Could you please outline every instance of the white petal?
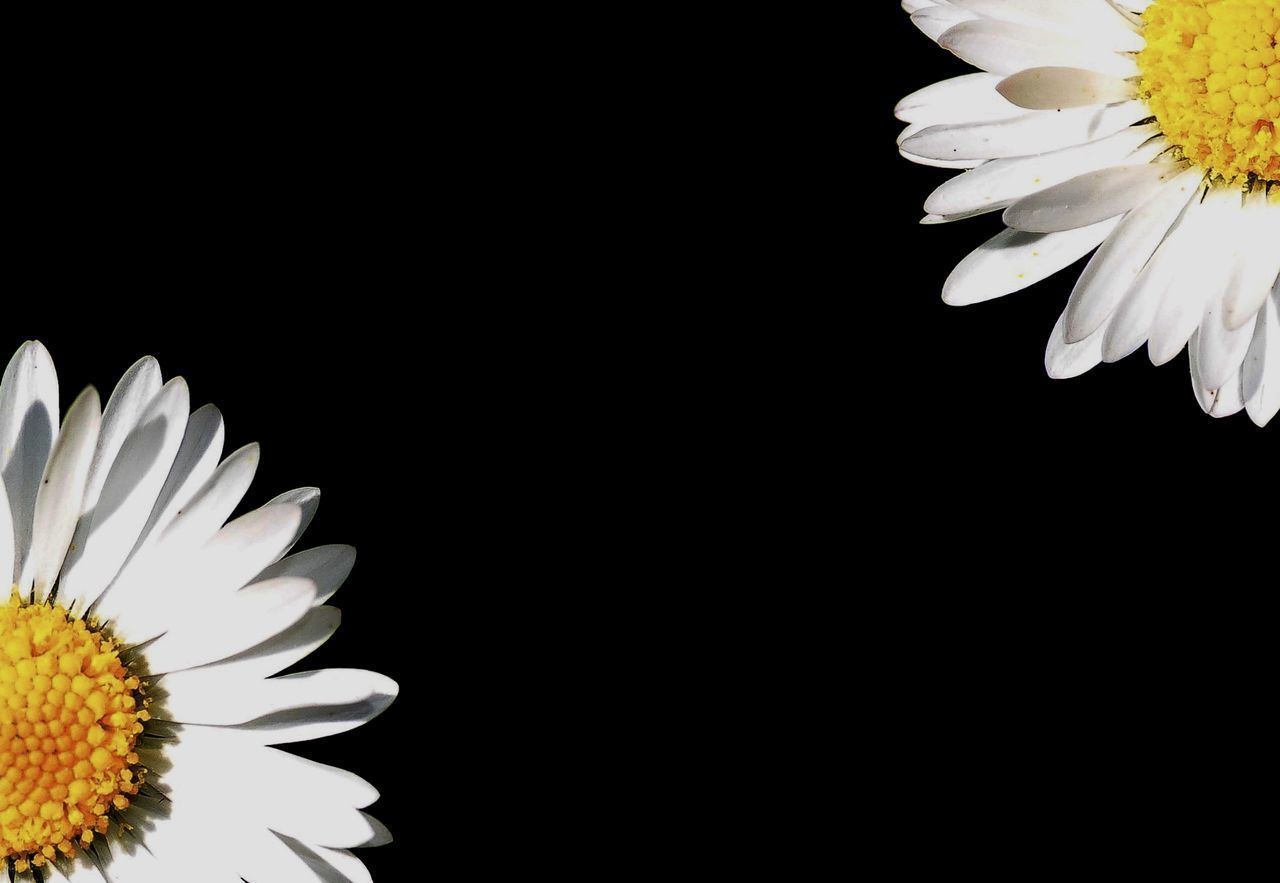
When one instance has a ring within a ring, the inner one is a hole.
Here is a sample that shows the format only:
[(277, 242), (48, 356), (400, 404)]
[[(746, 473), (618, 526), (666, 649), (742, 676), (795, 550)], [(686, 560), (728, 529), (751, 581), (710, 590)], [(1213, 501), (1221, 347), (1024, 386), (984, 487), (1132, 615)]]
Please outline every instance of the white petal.
[(1050, 66), (1071, 67), (1097, 71), (1120, 78), (1139, 76), (1140, 72), (1133, 57), (1108, 50), (1084, 38), (1078, 39), (1043, 29), (985, 18), (957, 23), (938, 38), (938, 44), (980, 69), (1007, 76), (1028, 68)]
[(1239, 225), (1239, 253), (1236, 275), (1224, 301), (1224, 317), (1227, 328), (1238, 329), (1254, 317), (1265, 301), (1274, 279), (1280, 276), (1280, 249), (1273, 244), (1280, 241), (1280, 201), (1269, 205), (1266, 194), (1258, 188), (1245, 200)]
[(944, 33), (960, 22), (974, 20), (978, 16), (947, 6), (933, 6), (911, 15), (911, 22), (932, 40), (938, 41)]
[(362, 844), (361, 847), (374, 847), (387, 845), (395, 841), (389, 829), (380, 821), (367, 813), (364, 813), (366, 819), (375, 832), (374, 837)]
[(1141, 101), (1132, 101), (1100, 108), (1074, 108), (1061, 111), (1029, 111), (1020, 116), (992, 122), (931, 126), (905, 140), (900, 150), (914, 155), (948, 161), (995, 159), (1044, 153), (1105, 138), (1149, 116), (1149, 111)]
[(304, 487), (285, 492), (274, 498), (265, 505), (269, 506), (287, 503), (297, 505), (301, 511), (301, 519), (293, 540), (289, 545), (291, 549), (305, 532), (317, 512), (321, 495), (319, 489), (314, 487)]
[(96, 606), (97, 614), (106, 619), (114, 619), (127, 611), (158, 613), (160, 608), (170, 603), (169, 593), (175, 581), (184, 581), (198, 550), (212, 539), (247, 491), (259, 463), (259, 446), (251, 443), (231, 454), (215, 471), (200, 490), (177, 511), (169, 525), (160, 531), (157, 540), (130, 560)]
[(113, 579), (131, 551), (150, 514), (181, 442), (189, 411), (189, 397), (186, 383), (180, 378), (175, 378), (155, 397), (121, 447), (91, 515), (92, 522), (81, 556), (68, 563), (59, 588), (59, 598), (64, 604), (91, 603)]
[(302, 519), (301, 507), (290, 504), (265, 505), (225, 525), (197, 555), (196, 561), (205, 569), (193, 583), (214, 591), (233, 591), (248, 584), (255, 575), (271, 564), (279, 560), (292, 544)]
[(225, 431), (222, 415), (214, 405), (206, 404), (191, 414), (172, 467), (142, 534), (140, 545), (144, 547), (155, 542), (182, 509), (206, 483), (216, 470), (222, 453)]
[(996, 87), (1002, 81), (1000, 76), (987, 73), (973, 73), (936, 82), (905, 97), (895, 106), (895, 116), (905, 122), (926, 126), (948, 123), (960, 123), (1011, 117), (1022, 112), (998, 93)]
[(1028, 232), (1043, 233), (1058, 232), (1092, 224), (1121, 215), (1146, 202), (1157, 192), (1182, 173), (1183, 169), (1170, 163), (1155, 163), (1144, 165), (1123, 165), (1088, 173), (1019, 200), (1003, 213), (1005, 225)]
[(1078, 260), (1105, 239), (1120, 221), (1116, 217), (1091, 226), (1055, 234), (1033, 234), (1006, 229), (962, 260), (952, 272), (944, 285), (943, 300), (950, 305), (967, 305), (992, 299), (1020, 290), (1037, 282)]
[[(155, 786), (174, 801), (197, 803), (257, 824), (312, 843), (339, 848), (355, 846), (369, 839), (376, 832), (359, 810), (377, 800), (378, 792), (366, 781), (346, 770), (301, 758), (278, 749), (249, 743), (230, 736), (224, 731), (200, 727), (182, 727), (176, 741), (168, 746), (163, 758), (170, 762)], [(245, 800), (245, 795), (227, 787), (227, 780), (233, 778), (254, 783), (254, 800)], [(152, 752), (140, 752), (146, 762)]]
[(356, 548), (346, 545), (335, 544), (316, 547), (289, 556), (266, 568), (255, 578), (254, 582), (285, 576), (291, 576), (309, 579), (317, 586), (317, 604), (323, 604), (341, 587), (353, 568), (356, 556)]
[[(112, 857), (111, 869), (115, 869), (123, 854), (128, 856), (125, 866), (129, 872), (138, 875), (137, 883), (228, 883), (241, 879), (240, 870), (232, 861), (246, 849), (250, 838), (244, 836), (244, 824), (238, 813), (220, 818), (214, 809), (195, 801), (172, 802), (140, 794), (132, 798), (129, 819), (138, 831), (125, 831), (123, 837), (103, 839)], [(223, 838), (235, 840), (238, 848), (234, 850), (209, 849), (208, 832), (216, 829)], [(134, 883), (132, 877), (119, 883)]]
[(44, 871), (46, 881), (66, 881), (66, 883), (104, 883), (104, 878), (95, 866), (84, 856), (79, 856), (74, 860), (68, 860), (60, 857), (59, 862), (47, 864)]
[(1222, 418), (1234, 415), (1245, 409), (1246, 404), (1243, 398), (1243, 384), (1241, 375), (1237, 374), (1215, 392), (1215, 403), (1208, 413), (1215, 418)]
[(0, 469), (9, 498), (9, 506), (14, 536), (14, 571), (10, 578), (16, 582), (22, 573), (30, 546), (35, 501), (57, 430), (59, 413), (57, 376), (48, 351), (37, 341), (28, 341), (21, 346), (9, 362), (0, 382)]
[[(109, 399), (102, 416), (97, 445), (87, 481), (82, 504), (82, 516), (77, 526), (63, 570), (69, 573), (83, 554), (92, 523), (92, 515), (113, 464), (123, 443), (136, 426), (144, 411), (159, 392), (162, 386), (160, 367), (154, 358), (147, 356), (135, 362), (120, 380)], [(78, 599), (68, 596), (66, 585), (59, 588), (59, 597), (70, 608)]]
[(62, 429), (51, 453), (37, 497), (34, 512), (32, 550), (26, 566), (26, 573), (18, 586), (23, 596), (34, 586), (34, 601), (42, 602), (56, 579), (68, 550), (81, 510), (85, 485), (96, 446), (101, 418), (100, 401), (97, 391), (91, 385), (81, 393), (68, 411)]
[(1206, 413), (1216, 418), (1220, 418), (1233, 415), (1244, 409), (1242, 378), (1239, 370), (1225, 382), (1211, 389), (1206, 388), (1201, 371), (1200, 344), (1200, 331), (1192, 335), (1189, 349), (1192, 385), (1193, 389), (1202, 408)]
[(325, 669), (281, 676), (246, 684), (233, 693), (212, 694), (198, 691), (170, 692), (162, 711), (163, 717), (184, 723), (228, 726), (246, 724), (233, 731), (239, 738), (269, 744), (316, 739), (358, 727), (386, 708), (399, 692), (395, 682), (378, 673), (351, 669)]
[(0, 589), (4, 589), (4, 579), (9, 579), (12, 586), (12, 576), (14, 568), (14, 535), (12, 519), (9, 508), (8, 495), (2, 476), (0, 476)]
[(1101, 329), (1079, 342), (1069, 343), (1066, 338), (1065, 331), (1067, 315), (1065, 309), (1057, 321), (1048, 343), (1045, 359), (1046, 372), (1052, 379), (1068, 379), (1085, 373), (1101, 362), (1103, 334)]
[(287, 845), (301, 856), (324, 883), (372, 883), (372, 878), (361, 860), (348, 850), (325, 847), (314, 844), (306, 844), (293, 838), (283, 837)]
[[(242, 879), (249, 880), (263, 879), (285, 883), (326, 883), (325, 879), (306, 863), (300, 855), (285, 843), (281, 834), (263, 826), (252, 831), (249, 847), (239, 857)], [(304, 807), (303, 811), (314, 811), (315, 807)]]
[[(1104, 359), (1110, 362), (1127, 355), (1148, 341), (1166, 304), (1170, 291), (1179, 286), (1185, 286), (1185, 280), (1199, 272), (1201, 233), (1207, 212), (1203, 203), (1197, 195), (1187, 206), (1185, 211), (1143, 269), (1107, 325), (1104, 343)], [(1166, 319), (1174, 314), (1166, 310)], [(1172, 333), (1164, 331), (1166, 338)]]
[(1197, 217), (1200, 259), (1185, 266), (1182, 273), (1172, 280), (1161, 302), (1149, 334), (1148, 351), (1152, 364), (1161, 365), (1173, 359), (1184, 347), (1198, 326), (1209, 304), (1224, 293), (1234, 270), (1227, 262), (1230, 246), (1229, 237), (1222, 235), (1230, 213), (1238, 210), (1239, 195), (1228, 191), (1210, 190)]
[(1103, 3), (1096, 0), (953, 0), (953, 6), (991, 18), (1058, 32), (1088, 43), (1098, 43), (1116, 51), (1137, 52), (1144, 48), (1146, 42)]
[[(1235, 329), (1230, 329), (1225, 325), (1224, 306), (1225, 295), (1211, 300), (1201, 320), (1192, 350), (1198, 362), (1198, 373), (1206, 389), (1218, 390), (1234, 378), (1238, 381), (1242, 364), (1253, 337), (1256, 314), (1245, 324)], [(1241, 399), (1241, 409), (1245, 405)]]
[[(128, 834), (122, 838), (104, 838), (95, 846), (109, 855), (104, 861), (111, 879), (111, 883), (173, 883), (177, 880), (194, 883), (223, 883), (224, 879), (212, 874), (204, 876), (202, 872), (210, 872), (208, 867), (198, 868), (189, 863), (166, 862), (149, 851), (145, 846), (146, 830)], [(192, 852), (191, 862), (198, 861), (199, 852)], [(100, 875), (94, 883), (103, 883)]]
[(1268, 301), (1259, 312), (1254, 337), (1242, 368), (1243, 382), (1243, 394), (1246, 399), (1249, 416), (1259, 426), (1266, 426), (1280, 409), (1280, 279), (1276, 280)]
[(998, 210), (1023, 197), (1069, 180), (1083, 174), (1123, 163), (1146, 141), (1156, 134), (1155, 126), (1129, 127), (1105, 139), (1040, 155), (993, 160), (949, 180), (937, 188), (925, 202), (925, 211), (940, 215), (957, 215), (984, 210)]
[(1065, 67), (1038, 67), (1020, 71), (1002, 80), (996, 88), (1002, 96), (1014, 105), (1033, 110), (1053, 110), (1115, 103), (1137, 97), (1133, 84), (1128, 81), (1098, 72)]
[(109, 399), (103, 414), (98, 444), (90, 478), (86, 488), (85, 506), (87, 510), (95, 506), (118, 452), (148, 406), (163, 388), (160, 366), (153, 357), (147, 356), (138, 360), (125, 372)]
[(260, 446), (256, 443), (250, 443), (235, 451), (216, 467), (197, 491), (174, 512), (172, 520), (158, 529), (155, 545), (160, 546), (160, 550), (147, 550), (150, 556), (170, 556), (185, 555), (212, 539), (243, 498), (252, 482), (260, 462)]
[(973, 159), (951, 160), (930, 158), (911, 153), (905, 150), (899, 149), (900, 156), (913, 163), (925, 166), (948, 169), (971, 169), (981, 166), (985, 160), (979, 159)]
[(145, 658), (151, 674), (174, 672), (226, 658), (248, 649), (287, 629), (299, 620), (311, 609), (315, 594), (315, 586), (304, 580), (283, 578), (249, 586), (216, 603), (199, 604), (181, 621), (145, 648)]
[(1085, 268), (1073, 291), (1067, 307), (1067, 341), (1079, 341), (1093, 333), (1118, 306), (1195, 194), (1202, 173), (1189, 171), (1172, 181), (1152, 199), (1126, 216), (1112, 235)]
[(163, 682), (164, 689), (172, 693), (215, 693), (221, 691), (233, 691), (243, 685), (272, 676), (306, 657), (331, 637), (340, 624), (341, 616), (336, 607), (320, 606), (307, 611), (297, 623), (257, 646), (216, 662), (166, 675)]

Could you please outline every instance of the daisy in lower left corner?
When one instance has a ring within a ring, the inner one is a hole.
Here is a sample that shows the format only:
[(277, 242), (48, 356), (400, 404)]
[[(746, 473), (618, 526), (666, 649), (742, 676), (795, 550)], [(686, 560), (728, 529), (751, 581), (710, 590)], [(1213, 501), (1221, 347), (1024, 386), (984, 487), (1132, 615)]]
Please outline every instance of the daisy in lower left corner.
[(946, 280), (942, 295), (947, 304), (972, 304), (1022, 290), (1092, 253), (1046, 347), (1045, 365), (1051, 377), (1065, 379), (1145, 347), (1153, 364), (1163, 365), (1188, 348), (1193, 391), (1204, 411), (1217, 418), (1245, 411), (1261, 427), (1280, 411), (1280, 28), (1279, 0), (903, 0), (913, 22), (936, 43), (982, 70), (928, 86), (901, 101), (895, 112), (908, 126), (898, 141), (902, 156), (918, 163), (961, 170), (927, 199), (925, 223), (937, 225), (999, 210), (1007, 229), (966, 257)]
[(40, 342), (28, 342), (12, 357), (0, 383), (0, 572), (12, 575), (7, 604), (0, 605), (0, 840), (10, 879), (80, 883), (370, 883), (369, 873), (351, 848), (388, 842), (388, 831), (365, 810), (379, 795), (371, 785), (351, 772), (300, 758), (275, 746), (336, 734), (364, 724), (390, 705), (399, 688), (383, 675), (354, 668), (277, 675), (323, 644), (339, 626), (339, 611), (326, 603), (351, 571), (355, 553), (349, 546), (324, 546), (289, 554), (315, 513), (319, 492), (307, 487), (282, 494), (263, 507), (227, 522), (254, 477), (260, 452), (252, 443), (223, 458), (224, 421), (212, 404), (191, 410), (187, 385), (180, 377), (163, 382), (157, 361), (144, 357), (126, 372), (103, 409), (96, 389), (86, 387), (59, 421), (59, 386), (52, 359)]

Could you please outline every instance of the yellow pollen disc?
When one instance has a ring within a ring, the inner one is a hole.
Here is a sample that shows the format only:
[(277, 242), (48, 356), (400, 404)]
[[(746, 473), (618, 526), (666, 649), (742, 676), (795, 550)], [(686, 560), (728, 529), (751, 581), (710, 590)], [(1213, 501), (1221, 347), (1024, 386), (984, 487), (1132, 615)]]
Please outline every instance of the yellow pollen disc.
[(74, 855), (76, 844), (87, 845), (96, 833), (106, 833), (109, 811), (123, 809), (140, 785), (134, 744), (148, 717), (134, 695), (141, 684), (120, 662), (117, 644), (79, 619), (70, 618), (63, 606), (24, 605), (14, 591), (7, 605), (0, 606), (0, 846), (19, 872), (64, 855)]
[(1141, 93), (1152, 109), (1164, 134), (1187, 158), (1228, 183), (1272, 183), (1280, 181), (1280, 60), (1276, 51), (1280, 33), (1280, 0), (1155, 0), (1143, 13), (1145, 48), (1137, 58), (1142, 74)]

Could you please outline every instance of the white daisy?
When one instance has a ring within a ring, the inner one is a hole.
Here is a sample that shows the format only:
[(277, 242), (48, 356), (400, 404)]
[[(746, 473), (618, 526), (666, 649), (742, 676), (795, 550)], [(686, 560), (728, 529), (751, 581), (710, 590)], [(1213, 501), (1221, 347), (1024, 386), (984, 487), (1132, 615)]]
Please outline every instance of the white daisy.
[(0, 572), (11, 572), (14, 584), (7, 606), (0, 598), (0, 840), (12, 875), (25, 879), (102, 883), (369, 881), (368, 871), (348, 848), (387, 842), (386, 829), (362, 810), (378, 797), (372, 786), (352, 773), (297, 757), (273, 746), (339, 733), (363, 724), (386, 708), (398, 692), (394, 681), (370, 671), (335, 669), (271, 677), (319, 647), (338, 627), (338, 610), (325, 604), (347, 576), (355, 556), (350, 546), (326, 546), (286, 556), (316, 512), (316, 490), (296, 490), (224, 525), (251, 483), (259, 458), (256, 444), (222, 458), (222, 415), (210, 404), (190, 412), (187, 386), (180, 377), (164, 382), (153, 358), (139, 360), (119, 382), (104, 411), (92, 386), (78, 396), (59, 425), (59, 384), (47, 349), (29, 341), (11, 359), (0, 383)]
[(1053, 378), (1077, 376), (1103, 361), (1117, 361), (1145, 344), (1153, 364), (1167, 363), (1189, 344), (1192, 384), (1205, 412), (1222, 417), (1245, 409), (1258, 425), (1266, 425), (1280, 405), (1280, 0), (903, 0), (914, 23), (942, 46), (984, 71), (936, 83), (902, 100), (895, 113), (909, 125), (898, 142), (903, 156), (923, 164), (967, 170), (937, 188), (927, 200), (925, 223), (942, 223), (1000, 210), (1007, 229), (963, 259), (944, 284), (944, 301), (959, 305), (989, 300), (1025, 288), (1098, 249), (1081, 275), (1047, 346), (1046, 367)]

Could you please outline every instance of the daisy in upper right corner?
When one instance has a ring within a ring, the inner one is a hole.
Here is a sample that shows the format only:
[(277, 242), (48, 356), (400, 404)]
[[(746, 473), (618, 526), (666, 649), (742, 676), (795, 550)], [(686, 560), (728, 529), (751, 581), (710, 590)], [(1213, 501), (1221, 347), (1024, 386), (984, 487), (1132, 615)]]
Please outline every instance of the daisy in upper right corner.
[(1151, 362), (1162, 366), (1188, 348), (1193, 391), (1205, 412), (1218, 418), (1244, 411), (1261, 427), (1280, 411), (1280, 29), (1280, 0), (903, 0), (903, 7), (923, 33), (981, 71), (933, 84), (901, 100), (895, 114), (908, 125), (898, 140), (903, 157), (922, 164), (960, 170), (926, 199), (924, 224), (940, 224), (1000, 210), (1006, 229), (962, 260), (943, 285), (943, 299), (954, 305), (978, 303), (1022, 290), (1092, 253), (1049, 339), (1045, 362), (1050, 377), (1072, 377), (1146, 347)]

